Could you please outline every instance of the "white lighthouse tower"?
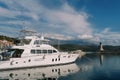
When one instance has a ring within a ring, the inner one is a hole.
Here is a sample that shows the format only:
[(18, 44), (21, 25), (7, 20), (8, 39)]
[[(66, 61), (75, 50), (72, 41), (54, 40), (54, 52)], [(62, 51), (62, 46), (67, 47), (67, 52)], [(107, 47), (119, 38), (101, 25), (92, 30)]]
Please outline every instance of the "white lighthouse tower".
[(100, 44), (100, 51), (104, 51), (103, 46), (101, 41)]

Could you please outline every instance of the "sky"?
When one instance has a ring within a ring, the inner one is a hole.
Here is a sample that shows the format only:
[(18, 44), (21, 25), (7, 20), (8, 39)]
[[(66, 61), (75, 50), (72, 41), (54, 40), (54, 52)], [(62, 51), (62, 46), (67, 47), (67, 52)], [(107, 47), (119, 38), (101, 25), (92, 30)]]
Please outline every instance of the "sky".
[(80, 39), (89, 41), (95, 43), (101, 42), (105, 45), (120, 45), (120, 19), (120, 0), (0, 0), (0, 35), (4, 35), (12, 37), (17, 37), (19, 33), (19, 31), (25, 27), (27, 29), (31, 29), (36, 31), (39, 33), (43, 34), (48, 37), (56, 38), (62, 40), (67, 40)]

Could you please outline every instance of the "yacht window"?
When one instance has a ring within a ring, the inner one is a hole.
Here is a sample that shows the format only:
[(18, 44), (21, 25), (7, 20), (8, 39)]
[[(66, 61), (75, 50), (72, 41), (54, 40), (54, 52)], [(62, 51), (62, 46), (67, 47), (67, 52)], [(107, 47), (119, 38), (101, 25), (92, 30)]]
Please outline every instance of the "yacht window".
[(29, 59), (28, 62), (31, 62), (31, 59)]
[(33, 43), (36, 44), (40, 44), (40, 42), (41, 41), (37, 40)]
[(34, 54), (35, 54), (35, 50), (31, 50), (31, 53)]
[(43, 53), (47, 53), (47, 50), (43, 50)]
[(31, 41), (31, 39), (23, 39), (23, 43), (25, 44), (29, 44)]
[(57, 58), (54, 60), (57, 61)]
[(40, 52), (41, 54), (41, 50), (37, 50), (38, 55)]
[(56, 80), (56, 78), (51, 79), (54, 80)]
[(53, 53), (56, 53), (58, 51), (54, 50), (53, 49)]
[(23, 44), (27, 45), (30, 44), (31, 40), (32, 39), (21, 39), (19, 44), (18, 42), (17, 45), (25, 45)]
[(48, 50), (48, 53), (52, 53), (52, 50)]
[(6, 52), (1, 53), (2, 56), (7, 58), (8, 60), (15, 51), (15, 49), (8, 49), (8, 51)]
[(24, 50), (22, 49), (15, 49), (15, 51), (12, 55), (13, 58), (21, 57), (22, 54)]
[(48, 44), (48, 42), (46, 41), (41, 41), (42, 44)]
[(57, 51), (55, 50), (36, 50), (32, 49), (31, 52), (32, 54), (36, 54), (45, 53), (57, 53)]
[(60, 57), (58, 60), (60, 61)]

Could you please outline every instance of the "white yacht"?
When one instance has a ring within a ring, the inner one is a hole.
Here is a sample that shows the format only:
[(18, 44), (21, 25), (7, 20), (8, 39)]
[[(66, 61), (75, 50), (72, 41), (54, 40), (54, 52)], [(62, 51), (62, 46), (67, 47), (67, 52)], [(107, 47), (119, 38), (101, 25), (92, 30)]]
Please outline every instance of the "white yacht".
[[(30, 36), (24, 36), (24, 38), (22, 40), (20, 45), (15, 46), (14, 45), (11, 49), (4, 53), (0, 55), (1, 60), (0, 63), (0, 70), (10, 69), (23, 68), (31, 67), (44, 66), (48, 66), (52, 65), (63, 64), (75, 62), (75, 61), (79, 56), (80, 54), (75, 53), (73, 54), (74, 53), (62, 52), (58, 51), (58, 50), (49, 44), (48, 43), (49, 40), (46, 39), (42, 36), (38, 37), (40, 36), (32, 35), (28, 35)], [(22, 31), (26, 33), (28, 31)]]
[(79, 71), (79, 67), (74, 63), (70, 64), (60, 65), (52, 66), (42, 67), (32, 68), (24, 69), (12, 70), (4, 71), (0, 71), (0, 80), (58, 80), (59, 77), (60, 79), (60, 77), (69, 75), (74, 74)]

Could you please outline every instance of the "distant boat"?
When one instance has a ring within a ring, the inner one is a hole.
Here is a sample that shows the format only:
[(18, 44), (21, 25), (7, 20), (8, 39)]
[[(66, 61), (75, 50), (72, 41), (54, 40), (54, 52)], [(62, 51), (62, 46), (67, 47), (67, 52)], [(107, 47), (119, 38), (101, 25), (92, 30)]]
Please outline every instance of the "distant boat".
[[(9, 69), (23, 68), (30, 67), (43, 66), (47, 66), (61, 64), (65, 64), (75, 62), (77, 58), (78, 58), (80, 54), (75, 53), (77, 54), (75, 54), (66, 52), (61, 52), (59, 51), (55, 48), (49, 44), (48, 45), (49, 40), (45, 39), (43, 36), (39, 36), (35, 35), (31, 34), (33, 35), (27, 35), (27, 36), (25, 35), (21, 41), (20, 45), (14, 46), (9, 50), (6, 52), (2, 54), (1, 53), (1, 58), (2, 60), (0, 62), (0, 70)], [(25, 33), (23, 34), (29, 33), (33, 33), (32, 31), (22, 30), (21, 32)]]

